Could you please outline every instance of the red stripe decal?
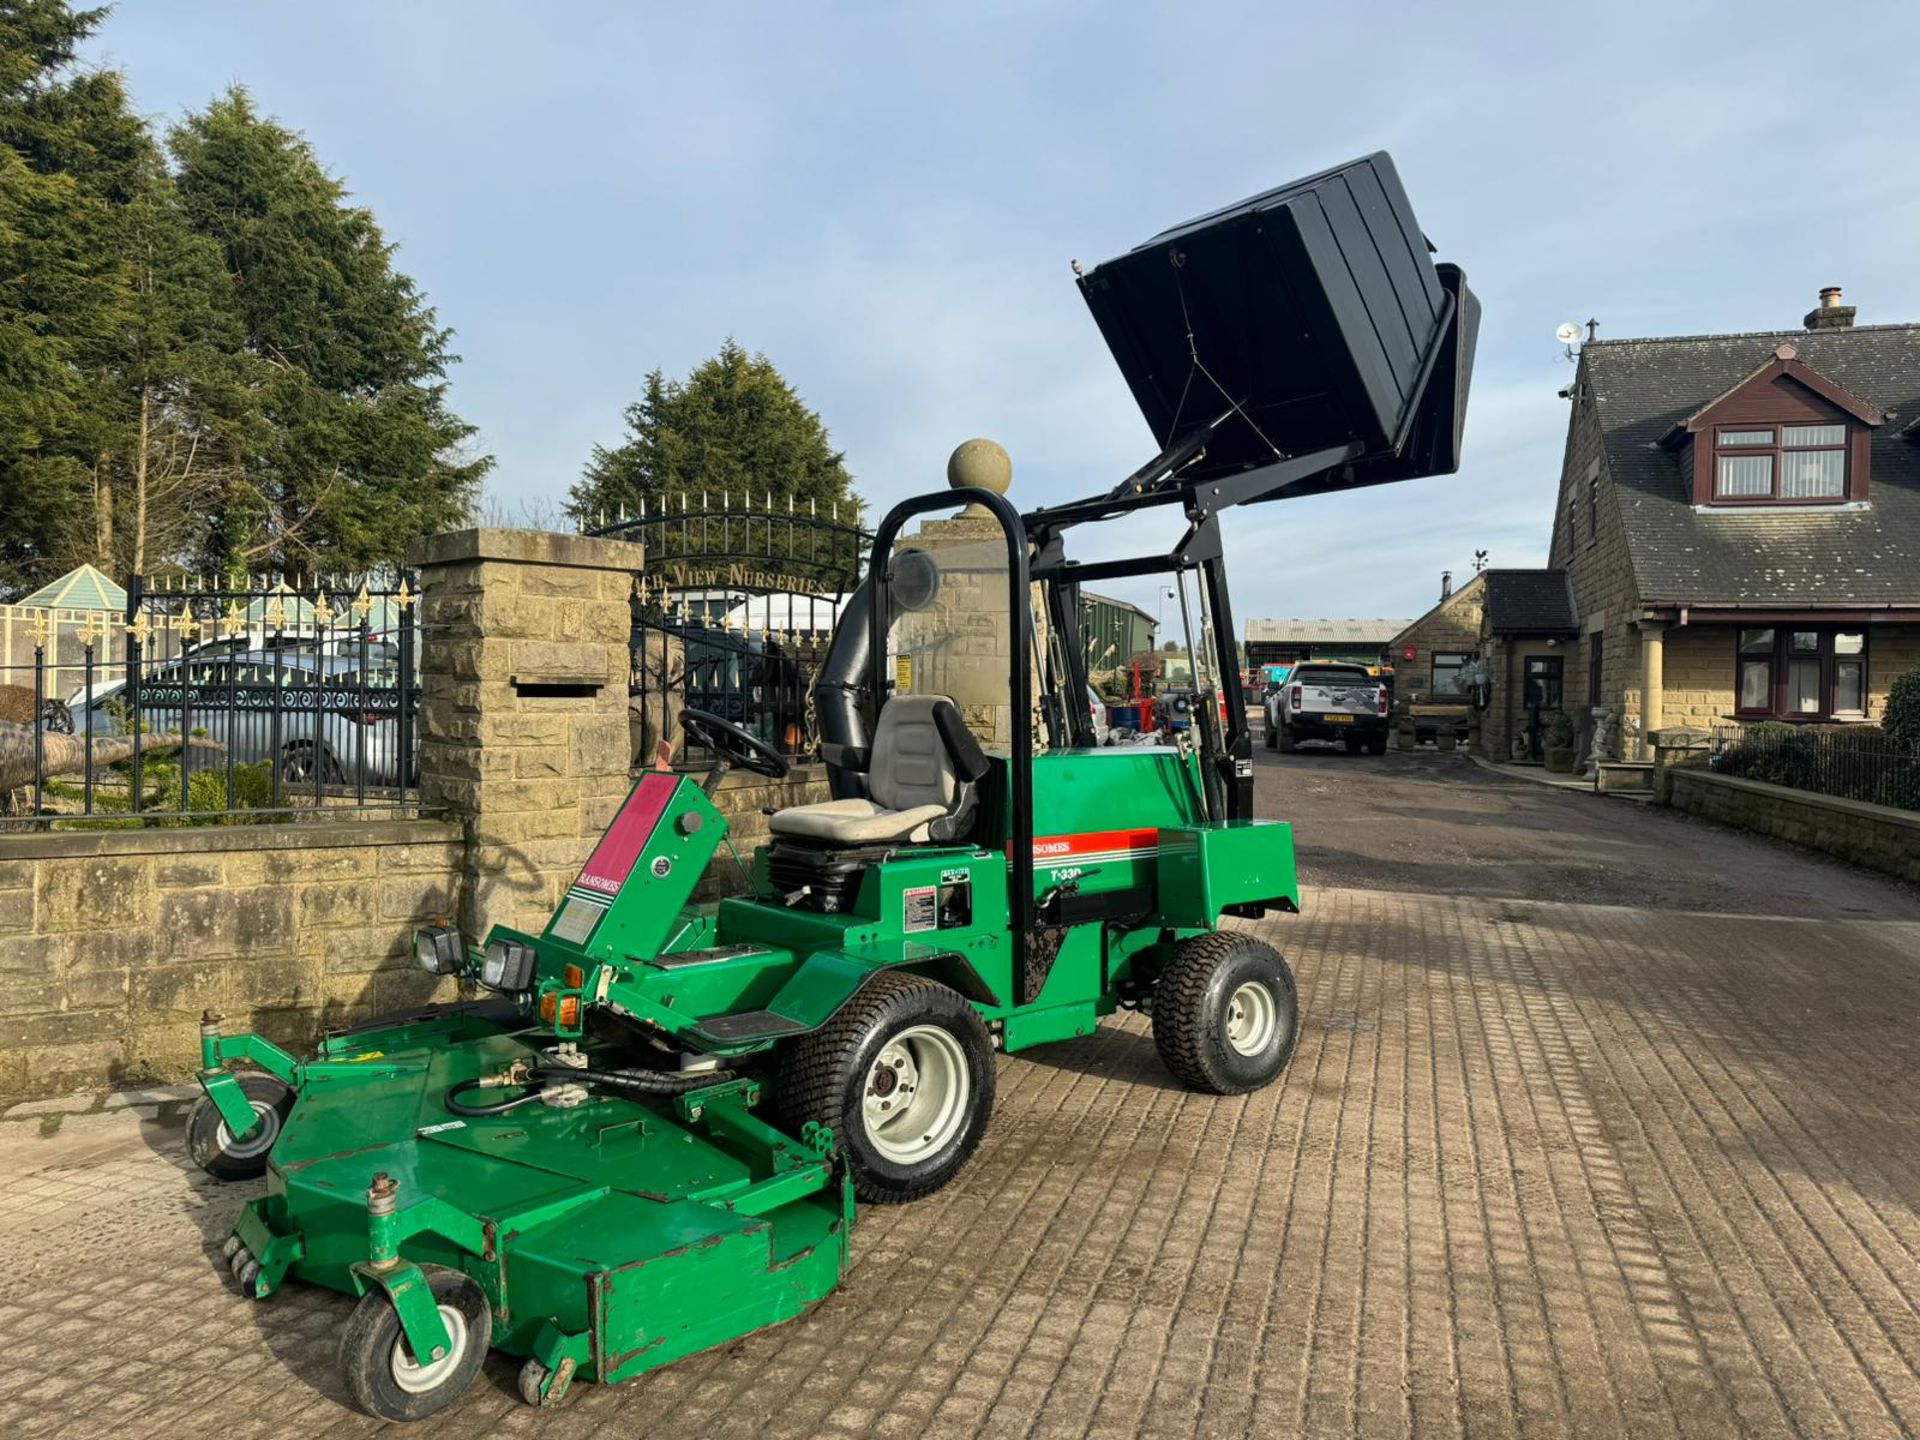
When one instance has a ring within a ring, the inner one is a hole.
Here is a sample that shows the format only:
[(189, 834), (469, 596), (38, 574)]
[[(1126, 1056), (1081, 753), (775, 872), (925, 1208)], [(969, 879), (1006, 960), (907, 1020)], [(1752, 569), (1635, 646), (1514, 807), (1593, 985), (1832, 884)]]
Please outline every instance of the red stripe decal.
[(1156, 848), (1160, 834), (1157, 828), (1144, 828), (1082, 833), (1035, 838), (1032, 858), (1036, 864), (1057, 862), (1090, 854)]
[(619, 893), (680, 782), (679, 776), (651, 772), (643, 777), (589, 858), (574, 884), (584, 889), (611, 895)]

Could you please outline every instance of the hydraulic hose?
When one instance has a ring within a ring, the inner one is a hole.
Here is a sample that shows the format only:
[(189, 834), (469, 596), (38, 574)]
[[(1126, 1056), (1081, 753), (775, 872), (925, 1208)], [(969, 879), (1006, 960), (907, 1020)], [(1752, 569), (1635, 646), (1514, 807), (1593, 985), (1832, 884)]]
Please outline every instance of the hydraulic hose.
[(469, 1105), (460, 1097), (483, 1086), (487, 1077), (476, 1077), (460, 1082), (447, 1091), (443, 1102), (450, 1113), (465, 1117), (483, 1117), (501, 1114), (539, 1098), (546, 1083), (590, 1085), (644, 1094), (671, 1096), (708, 1085), (723, 1083), (734, 1078), (734, 1071), (721, 1069), (691, 1073), (675, 1073), (641, 1070), (612, 1070), (598, 1071), (557, 1066), (545, 1066), (528, 1069), (521, 1094), (491, 1104)]
[(447, 1091), (444, 1100), (447, 1110), (456, 1115), (466, 1117), (483, 1117), (501, 1114), (540, 1097), (540, 1088), (537, 1084), (525, 1088), (524, 1093), (505, 1100), (486, 1105), (468, 1105), (458, 1098), (463, 1094), (481, 1087), (484, 1077), (477, 1077), (456, 1084)]

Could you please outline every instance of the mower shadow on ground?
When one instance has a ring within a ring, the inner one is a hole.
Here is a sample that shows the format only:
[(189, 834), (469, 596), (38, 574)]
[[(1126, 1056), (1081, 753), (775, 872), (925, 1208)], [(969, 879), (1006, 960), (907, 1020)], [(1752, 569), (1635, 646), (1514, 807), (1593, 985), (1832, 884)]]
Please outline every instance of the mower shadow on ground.
[(1009, 1063), (1029, 1063), (1068, 1073), (1164, 1090), (1184, 1092), (1186, 1088), (1170, 1075), (1158, 1056), (1151, 1035), (1109, 1023), (1103, 1023), (1091, 1036), (1037, 1047), (1023, 1051)]
[(332, 1344), (351, 1307), (328, 1292), (303, 1288), (286, 1290), (265, 1303), (244, 1300), (220, 1252), (241, 1206), (264, 1191), (264, 1181), (218, 1181), (201, 1170), (187, 1154), (185, 1127), (192, 1100), (164, 1105), (156, 1117), (142, 1120), (138, 1134), (151, 1152), (182, 1175), (189, 1191), (179, 1209), (198, 1234), (201, 1266), (191, 1270), (189, 1282), (196, 1288), (217, 1289), (235, 1306), (247, 1305), (258, 1336), (292, 1381), (328, 1398), (346, 1404)]

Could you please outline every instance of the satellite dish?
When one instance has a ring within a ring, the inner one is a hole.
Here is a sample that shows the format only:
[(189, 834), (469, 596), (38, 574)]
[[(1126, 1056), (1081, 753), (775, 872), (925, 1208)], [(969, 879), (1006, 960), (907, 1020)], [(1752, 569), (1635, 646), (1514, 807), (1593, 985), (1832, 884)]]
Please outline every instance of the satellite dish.
[(1582, 337), (1582, 330), (1578, 324), (1571, 322), (1561, 323), (1555, 331), (1555, 338), (1564, 345), (1570, 346), (1579, 342)]

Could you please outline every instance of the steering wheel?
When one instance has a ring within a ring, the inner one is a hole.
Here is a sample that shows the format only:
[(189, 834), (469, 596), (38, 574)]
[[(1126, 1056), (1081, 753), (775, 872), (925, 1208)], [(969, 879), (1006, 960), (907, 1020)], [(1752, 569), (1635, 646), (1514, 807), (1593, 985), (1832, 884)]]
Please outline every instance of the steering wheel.
[(679, 714), (679, 725), (697, 742), (716, 752), (731, 765), (776, 780), (786, 777), (790, 768), (788, 760), (766, 743), (737, 724), (699, 709), (685, 708)]

